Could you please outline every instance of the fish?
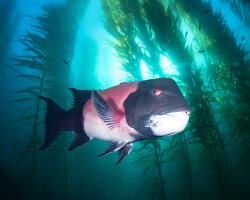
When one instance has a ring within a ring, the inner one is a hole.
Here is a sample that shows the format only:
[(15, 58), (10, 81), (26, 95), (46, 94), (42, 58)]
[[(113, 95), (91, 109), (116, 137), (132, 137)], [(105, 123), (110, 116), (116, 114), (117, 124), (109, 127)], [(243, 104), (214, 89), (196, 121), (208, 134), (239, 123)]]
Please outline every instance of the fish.
[(219, 42), (223, 42), (228, 40), (229, 38), (229, 36), (225, 36), (224, 38), (218, 39)]
[(205, 53), (205, 52), (204, 48), (203, 50), (198, 51), (198, 53)]
[(208, 9), (209, 10), (205, 10), (201, 13), (203, 14), (207, 14), (212, 12), (212, 10)]
[(80, 90), (73, 88), (69, 88), (73, 96), (72, 108), (66, 111), (50, 98), (43, 96), (38, 96), (41, 100), (45, 101), (47, 105), (45, 117), (45, 140), (39, 150), (44, 151), (58, 136), (63, 131), (71, 131), (75, 134), (75, 138), (69, 148), (69, 152), (93, 139), (97, 139), (110, 142), (110, 146), (102, 153), (96, 156), (103, 156), (113, 152), (118, 151), (118, 164), (131, 152), (134, 143), (144, 140), (173, 135), (178, 133), (184, 130), (188, 122), (191, 111), (189, 106), (178, 86), (174, 80), (170, 78), (158, 78), (136, 82), (127, 82), (102, 90)]
[(188, 31), (185, 32), (185, 37), (187, 37), (188, 33)]
[(198, 28), (200, 32), (201, 30), (201, 20), (198, 25)]
[(68, 61), (66, 59), (62, 58), (62, 62), (63, 61), (65, 65), (68, 65)]
[(244, 35), (241, 39), (241, 41), (244, 41), (245, 39)]

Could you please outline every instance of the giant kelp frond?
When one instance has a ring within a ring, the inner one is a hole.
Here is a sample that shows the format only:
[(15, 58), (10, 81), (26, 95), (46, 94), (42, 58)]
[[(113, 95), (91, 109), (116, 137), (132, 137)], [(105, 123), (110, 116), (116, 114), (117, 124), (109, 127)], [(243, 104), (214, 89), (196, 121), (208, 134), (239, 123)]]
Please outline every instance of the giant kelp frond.
[[(124, 68), (129, 72), (133, 71), (133, 77), (138, 80), (142, 79), (141, 76), (140, 71), (138, 67), (140, 58), (142, 57), (141, 53), (141, 49), (137, 45), (135, 39), (135, 34), (136, 32), (133, 17), (129, 12), (128, 14), (123, 11), (124, 7), (130, 5), (124, 1), (124, 5), (122, 7), (122, 1), (104, 1), (103, 4), (103, 11), (106, 19), (105, 22), (105, 26), (110, 33), (116, 38), (113, 46), (117, 49), (117, 53), (118, 57), (123, 65)], [(138, 4), (136, 0), (134, 5)]]
[[(223, 134), (230, 138), (231, 134), (231, 145), (236, 145), (237, 141), (241, 141), (240, 137), (245, 138), (248, 134), (249, 124), (248, 112), (249, 108), (249, 100), (250, 96), (249, 91), (249, 79), (250, 75), (249, 62), (246, 58), (247, 52), (241, 48), (241, 43), (245, 41), (236, 41), (232, 33), (227, 26), (221, 15), (217, 13), (213, 13), (210, 4), (199, 1), (193, 1), (194, 4), (189, 12), (189, 18), (185, 22), (194, 27), (195, 22), (199, 20), (202, 26), (199, 32), (205, 32), (206, 38), (200, 37), (198, 32), (195, 36), (200, 38), (203, 44), (207, 45), (207, 41), (213, 41), (209, 43), (209, 56), (206, 56), (207, 72), (210, 94), (214, 97), (210, 100), (210, 104), (215, 109), (211, 111), (216, 115), (216, 121), (224, 123), (220, 128)], [(183, 8), (187, 8), (191, 1), (178, 1), (179, 6)], [(236, 141), (233, 139), (236, 133), (239, 137)], [(211, 10), (208, 14), (202, 14), (203, 11)], [(242, 147), (243, 152), (248, 152), (243, 149)], [(226, 129), (222, 128), (226, 126)]]
[[(143, 9), (143, 5), (138, 2), (136, 3), (133, 1), (119, 1), (113, 4), (112, 1), (108, 1), (108, 3), (103, 4), (104, 12), (106, 19), (105, 25), (110, 32), (115, 38), (114, 47), (116, 48), (118, 56), (122, 63), (124, 68), (128, 72), (133, 71), (133, 76), (137, 78), (137, 80), (141, 80), (142, 73), (138, 67), (143, 60), (149, 69), (149, 71), (153, 72), (159, 76), (164, 76), (161, 69), (160, 62), (160, 54), (164, 48), (156, 43), (154, 30), (152, 28), (145, 17), (145, 10)], [(120, 17), (116, 18), (118, 14)]]
[[(37, 171), (38, 167), (37, 149), (40, 142), (39, 133), (41, 122), (39, 115), (42, 110), (40, 104), (40, 100), (36, 97), (42, 95), (45, 93), (51, 95), (52, 93), (61, 92), (60, 87), (66, 87), (70, 68), (61, 61), (66, 58), (70, 61), (69, 57), (72, 58), (74, 47), (74, 41), (79, 24), (79, 19), (82, 15), (84, 13), (82, 9), (86, 9), (87, 1), (73, 1), (69, 0), (66, 4), (58, 4), (46, 5), (42, 6), (43, 14), (31, 18), (33, 22), (32, 31), (27, 31), (25, 35), (21, 36), (18, 41), (23, 45), (25, 54), (20, 56), (15, 56), (12, 58), (15, 63), (15, 68), (11, 67), (10, 68), (17, 73), (17, 77), (28, 81), (28, 86), (17, 91), (16, 94), (23, 96), (12, 101), (12, 103), (24, 102), (33, 100), (33, 106), (29, 105), (24, 111), (22, 117), (17, 120), (21, 123), (25, 121), (31, 125), (31, 131), (24, 143), (20, 143), (15, 147), (19, 147), (20, 161), (23, 161), (31, 156), (32, 165), (34, 178), (36, 199), (40, 199), (40, 190), (38, 186), (38, 175)], [(63, 155), (64, 161), (63, 163), (65, 175), (66, 191), (67, 197), (70, 198), (67, 163), (67, 156), (65, 152)], [(52, 85), (57, 86), (61, 86), (56, 88), (52, 88)], [(66, 100), (68, 98), (60, 98), (60, 94), (58, 98)]]
[(40, 35), (40, 33), (31, 33), (29, 32), (20, 39), (20, 41), (24, 46), (25, 50), (27, 54), (25, 55), (12, 57), (16, 64), (16, 68), (13, 70), (18, 73), (17, 77), (31, 81), (30, 85), (23, 89), (18, 90), (16, 93), (23, 96), (18, 99), (11, 101), (16, 103), (25, 101), (29, 100), (33, 100), (33, 107), (27, 107), (23, 113), (23, 116), (16, 121), (22, 123), (26, 121), (31, 124), (31, 130), (32, 134), (28, 136), (27, 143), (22, 146), (18, 152), (20, 155), (20, 162), (22, 162), (30, 156), (31, 156), (33, 162), (32, 163), (33, 172), (34, 180), (35, 197), (40, 200), (40, 193), (38, 184), (37, 167), (38, 169), (37, 158), (37, 153), (36, 155), (38, 144), (40, 143), (40, 139), (38, 137), (39, 120), (40, 106), (40, 100), (36, 97), (41, 95), (44, 88), (45, 83), (45, 79), (47, 75), (47, 65), (49, 61), (48, 54), (48, 48), (44, 48), (46, 44), (44, 36)]
[[(40, 95), (43, 89), (47, 71), (46, 65), (48, 62), (48, 57), (46, 54), (48, 50), (45, 47), (46, 42), (39, 42), (46, 39), (39, 34), (27, 32), (28, 33), (18, 40), (23, 43), (27, 55), (15, 56), (12, 58), (15, 63), (15, 68), (8, 66), (17, 73), (17, 78), (25, 79), (29, 81), (32, 81), (31, 85), (30, 85), (23, 89), (16, 91), (17, 94), (22, 95), (22, 97), (11, 101), (12, 103), (30, 100), (34, 100), (34, 102), (40, 101), (36, 97)], [(28, 97), (24, 97), (25, 94)], [(28, 112), (24, 113), (28, 115)], [(25, 114), (23, 117), (26, 118)], [(35, 108), (34, 111), (35, 113)]]
[[(188, 76), (191, 70), (187, 63), (191, 63), (192, 59), (185, 49), (185, 42), (180, 31), (179, 32), (177, 20), (169, 7), (166, 11), (165, 5), (159, 1), (143, 1), (134, 5), (129, 1), (124, 1), (114, 2), (116, 10), (113, 10), (113, 3), (103, 2), (104, 12), (106, 19), (106, 26), (116, 26), (114, 27), (108, 27), (108, 30), (113, 31), (112, 33), (115, 38), (115, 44), (125, 44), (123, 45), (115, 46), (119, 57), (126, 61), (123, 65), (124, 69), (134, 77), (138, 77), (139, 72), (143, 78), (143, 74), (138, 66), (142, 59), (146, 62), (147, 66), (152, 72), (152, 76), (157, 75), (164, 76), (169, 75), (163, 73), (161, 66), (160, 60), (163, 55), (169, 57), (174, 64), (180, 65), (180, 69), (182, 68), (186, 69), (186, 73), (180, 74), (188, 80), (182, 78), (178, 79), (185, 83), (190, 82)], [(150, 143), (151, 154), (148, 152), (151, 157), (144, 154), (135, 159), (133, 163), (146, 165), (144, 174), (152, 174), (148, 177), (155, 177), (155, 179), (161, 187), (160, 188), (161, 192), (159, 194), (161, 198), (165, 198), (165, 180), (163, 172), (165, 164), (173, 160), (176, 154), (174, 148), (170, 147), (167, 155), (165, 150), (158, 148), (158, 145), (154, 145), (154, 143)], [(116, 21), (115, 15), (111, 15), (117, 11), (120, 16), (128, 16), (129, 22), (121, 20)], [(146, 142), (141, 142), (143, 146), (147, 149)], [(158, 172), (156, 174), (152, 173), (145, 173), (148, 171)], [(121, 30), (127, 32), (120, 33)], [(133, 11), (137, 9), (137, 13)], [(188, 154), (183, 155), (188, 157)], [(127, 56), (129, 53), (130, 57)]]
[[(244, 50), (240, 49), (223, 20), (222, 16), (211, 11), (211, 7), (209, 3), (193, 1), (191, 9), (190, 6), (190, 1), (182, 1), (163, 3), (163, 1), (157, 1), (145, 0), (132, 6), (130, 1), (117, 1), (113, 4), (103, 2), (106, 19), (106, 25), (112, 33), (116, 40), (115, 44), (121, 44), (116, 47), (119, 57), (125, 61), (123, 64), (125, 70), (135, 77), (138, 77), (138, 65), (134, 74), (136, 65), (142, 60), (146, 63), (148, 68), (153, 71), (152, 75), (164, 74), (161, 68), (160, 60), (161, 56), (165, 56), (171, 60), (180, 74), (174, 77), (182, 87), (191, 106), (192, 113), (186, 135), (177, 139), (177, 145), (173, 151), (184, 158), (186, 170), (185, 174), (188, 178), (190, 184), (192, 184), (190, 160), (189, 157), (189, 149), (197, 149), (198, 153), (194, 158), (201, 164), (200, 168), (204, 169), (202, 173), (207, 173), (208, 170), (214, 174), (211, 179), (221, 186), (221, 190), (224, 195), (228, 195), (232, 189), (230, 181), (227, 177), (230, 177), (230, 173), (222, 136), (220, 128), (216, 123), (218, 119), (218, 114), (219, 100), (225, 98), (227, 93), (232, 86), (228, 87), (226, 82), (221, 81), (218, 88), (213, 78), (209, 78), (214, 75), (220, 77), (215, 80), (227, 80), (229, 84), (232, 76), (230, 67), (227, 67), (240, 60), (244, 60), (245, 54)], [(184, 35), (182, 26), (188, 26), (193, 38), (191, 42), (187, 42), (188, 31)], [(228, 181), (229, 181), (229, 191), (224, 192), (224, 188)], [(116, 8), (120, 15), (116, 17), (115, 12), (112, 8)], [(141, 162), (139, 158), (138, 163), (147, 162), (143, 158)], [(221, 95), (221, 90), (225, 91), (225, 95)], [(207, 78), (201, 78), (206, 73)], [(138, 12), (134, 14), (134, 7)], [(122, 15), (125, 20), (120, 21)], [(190, 44), (193, 48), (186, 48)], [(198, 62), (199, 58), (204, 61)], [(199, 64), (199, 69), (195, 63)], [(207, 71), (203, 69), (207, 66)], [(152, 169), (148, 166), (147, 170)], [(192, 197), (192, 191), (189, 196)]]
[[(48, 55), (50, 59), (46, 66), (47, 66), (49, 77), (46, 81), (46, 87), (44, 91), (46, 95), (50, 97), (65, 108), (69, 107), (69, 101), (70, 101), (68, 89), (70, 80), (71, 66), (72, 61), (75, 49), (76, 39), (80, 23), (87, 7), (89, 1), (83, 0), (69, 0), (64, 4), (46, 4), (42, 7), (43, 11), (41, 15), (37, 16), (34, 20), (35, 24), (34, 29), (39, 31), (40, 34), (45, 33), (44, 36), (49, 47), (47, 56)], [(60, 152), (58, 160), (60, 164), (58, 166), (63, 173), (63, 181), (65, 188), (65, 195), (67, 199), (71, 199), (71, 193), (69, 177), (68, 156), (67, 138), (63, 133), (62, 136), (51, 150), (51, 156), (55, 151)]]
[[(157, 74), (163, 76), (163, 74), (159, 64), (160, 62), (160, 50), (154, 39), (154, 31), (145, 18), (142, 3), (138, 1), (103, 1), (103, 6), (104, 14), (106, 18), (105, 25), (107, 28), (115, 38), (114, 46), (125, 71), (132, 75), (132, 79), (141, 80), (144, 76), (139, 67), (142, 60), (147, 63), (148, 68), (153, 72), (153, 71)], [(152, 182), (151, 178), (148, 187), (153, 186), (152, 190), (149, 195), (152, 197), (164, 199), (166, 198), (165, 189), (165, 180), (162, 169), (163, 165), (162, 159), (164, 158), (162, 151), (158, 148), (160, 144), (157, 140), (149, 143), (146, 148), (147, 142), (143, 142), (145, 149), (149, 148), (153, 150), (152, 158), (146, 155), (135, 158), (134, 163), (138, 165), (145, 164), (145, 169), (144, 174), (149, 174), (154, 177)], [(145, 173), (149, 170), (152, 170), (156, 173)], [(152, 167), (147, 167), (146, 163), (147, 163)], [(147, 184), (148, 180), (143, 182)]]
[[(144, 141), (139, 147), (135, 149), (132, 156), (131, 157), (131, 163), (137, 166), (141, 166), (144, 167), (142, 174), (142, 178), (143, 184), (140, 186), (148, 188), (145, 194), (153, 199), (166, 199), (166, 194), (165, 189), (167, 180), (165, 175), (163, 171), (164, 165), (171, 161), (173, 159), (169, 155), (167, 160), (166, 154), (168, 154), (167, 150), (169, 150), (173, 146), (171, 145), (166, 149), (162, 150), (162, 145), (166, 146), (166, 141), (162, 141), (162, 142), (159, 141), (154, 139), (153, 141)], [(137, 155), (140, 154), (140, 156)]]
[[(192, 115), (191, 114), (190, 124), (191, 124), (188, 128), (189, 132), (191, 132), (194, 138), (198, 138), (198, 141), (201, 142), (204, 147), (203, 149), (206, 151), (206, 155), (210, 155), (209, 157), (213, 159), (213, 162), (210, 162), (210, 166), (214, 164), (211, 163), (216, 163), (221, 162), (219, 158), (215, 156), (214, 148), (216, 148), (217, 143), (213, 143), (214, 138), (218, 136), (218, 132), (212, 121), (212, 117), (209, 113), (209, 106), (208, 101), (210, 100), (207, 91), (206, 87), (204, 87), (204, 80), (200, 79), (201, 75), (200, 70), (196, 69), (196, 70), (191, 69), (194, 67), (192, 57), (190, 52), (185, 47), (185, 42), (184, 38), (179, 29), (178, 18), (175, 17), (174, 14), (168, 14), (169, 17), (167, 21), (172, 31), (176, 34), (167, 34), (165, 37), (165, 41), (161, 41), (161, 43), (165, 44), (167, 51), (173, 53), (170, 58), (176, 61), (178, 71), (180, 72), (179, 80), (188, 86), (188, 91), (186, 95), (191, 105)], [(187, 151), (182, 149), (181, 154), (186, 160), (185, 166), (187, 167), (187, 176), (190, 177), (190, 167), (188, 163), (188, 156)], [(211, 168), (219, 173), (223, 169), (216, 167), (218, 168)], [(152, 20), (151, 18), (151, 23), (158, 23), (159, 20)], [(203, 158), (209, 160), (210, 159), (203, 154)], [(171, 12), (170, 8), (165, 12)], [(186, 146), (185, 141), (182, 145)], [(189, 177), (189, 185), (191, 180)], [(207, 163), (209, 167), (209, 162), (207, 162)], [(182, 140), (180, 137), (180, 141)], [(219, 181), (223, 181), (222, 179)]]

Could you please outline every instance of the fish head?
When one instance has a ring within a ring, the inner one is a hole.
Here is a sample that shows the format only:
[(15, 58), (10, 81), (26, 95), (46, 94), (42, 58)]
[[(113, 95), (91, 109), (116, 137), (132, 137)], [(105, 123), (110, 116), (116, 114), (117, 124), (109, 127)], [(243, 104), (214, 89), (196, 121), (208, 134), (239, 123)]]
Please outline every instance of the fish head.
[(190, 108), (182, 93), (174, 80), (170, 78), (161, 78), (157, 79), (154, 79), (143, 81), (138, 84), (137, 90), (129, 94), (127, 98), (124, 102), (124, 106), (125, 110), (127, 124), (142, 133), (146, 130), (150, 130), (148, 131), (155, 136), (162, 136), (175, 134), (184, 130), (188, 122), (189, 116), (191, 112)]

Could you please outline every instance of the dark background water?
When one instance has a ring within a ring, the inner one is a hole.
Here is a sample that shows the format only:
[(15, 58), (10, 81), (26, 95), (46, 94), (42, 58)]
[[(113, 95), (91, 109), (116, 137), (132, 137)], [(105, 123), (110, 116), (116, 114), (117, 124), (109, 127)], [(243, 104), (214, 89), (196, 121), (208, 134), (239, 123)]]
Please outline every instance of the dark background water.
[[(250, 36), (250, 5), (248, 0), (220, 0), (216, 1), (188, 0), (163, 1), (153, 0), (36, 0), (0, 0), (0, 7), (0, 142), (0, 199), (250, 199), (250, 193), (250, 71), (249, 66)], [(35, 97), (42, 95), (47, 96), (58, 102), (65, 109), (70, 109), (72, 96), (67, 88), (90, 89), (103, 89), (125, 82), (149, 79), (160, 77), (171, 77), (177, 82), (191, 107), (192, 113), (187, 128), (181, 133), (173, 136), (136, 143), (131, 153), (120, 165), (116, 164), (117, 157), (116, 153), (103, 157), (96, 157), (108, 146), (107, 142), (95, 140), (71, 152), (67, 150), (74, 136), (69, 132), (65, 132), (44, 152), (37, 151), (44, 139), (44, 126), (45, 104)]]

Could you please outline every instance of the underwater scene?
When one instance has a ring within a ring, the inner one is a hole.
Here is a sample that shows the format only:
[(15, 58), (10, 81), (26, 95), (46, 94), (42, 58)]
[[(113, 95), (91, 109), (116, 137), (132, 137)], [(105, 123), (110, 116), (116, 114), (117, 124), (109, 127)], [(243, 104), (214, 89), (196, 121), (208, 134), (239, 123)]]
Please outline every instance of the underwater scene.
[(250, 0), (0, 0), (0, 170), (0, 200), (79, 200), (151, 200), (250, 199)]

